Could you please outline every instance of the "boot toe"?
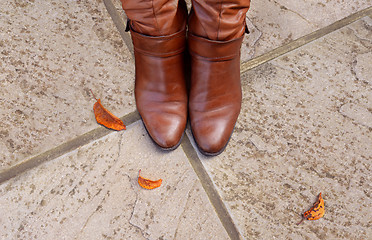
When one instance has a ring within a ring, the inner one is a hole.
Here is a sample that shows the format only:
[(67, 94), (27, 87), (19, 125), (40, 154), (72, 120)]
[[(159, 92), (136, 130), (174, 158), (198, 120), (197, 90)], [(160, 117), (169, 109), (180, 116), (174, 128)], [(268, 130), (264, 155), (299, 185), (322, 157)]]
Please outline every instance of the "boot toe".
[(164, 113), (160, 114), (144, 114), (145, 118), (143, 120), (145, 127), (153, 141), (160, 147), (165, 150), (173, 150), (179, 145), (185, 130), (186, 124), (186, 117), (183, 117), (172, 114), (167, 114)]
[(219, 154), (224, 150), (228, 143), (231, 135), (233, 131), (234, 126), (230, 126), (232, 124), (225, 121), (220, 121), (205, 121), (197, 123), (192, 126), (192, 130), (194, 137), (199, 149), (204, 155), (215, 156)]

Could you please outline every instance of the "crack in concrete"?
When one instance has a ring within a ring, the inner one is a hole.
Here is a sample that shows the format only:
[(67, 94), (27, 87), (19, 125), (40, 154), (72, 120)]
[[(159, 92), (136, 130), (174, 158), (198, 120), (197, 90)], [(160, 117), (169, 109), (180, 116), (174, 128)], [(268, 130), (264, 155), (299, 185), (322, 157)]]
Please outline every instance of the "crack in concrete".
[(182, 217), (186, 211), (187, 210), (186, 208), (189, 201), (191, 197), (191, 194), (190, 193), (195, 189), (197, 182), (197, 180), (195, 180), (192, 187), (190, 189), (187, 195), (188, 196), (186, 201), (185, 203), (185, 207), (184, 207), (182, 212), (179, 217), (177, 225), (175, 232), (175, 234), (173, 238), (174, 240), (177, 236), (178, 230), (180, 226), (181, 220), (182, 222)]
[(368, 84), (368, 82), (362, 81), (361, 81), (357, 75), (356, 70), (357, 60), (355, 56), (353, 56), (353, 62), (352, 60), (350, 71), (351, 73), (355, 78), (358, 82), (363, 82)]
[(134, 193), (135, 193), (136, 199), (133, 205), (132, 211), (129, 220), (128, 218), (128, 223), (132, 226), (139, 230), (144, 239), (148, 240), (150, 239), (146, 237), (143, 229), (142, 228), (131, 221), (134, 217), (134, 214), (136, 206), (139, 200), (139, 195), (137, 191), (135, 189), (135, 185), (134, 187), (133, 182), (132, 180), (128, 174), (125, 174), (126, 178), (127, 176), (130, 183), (130, 185)]
[[(368, 53), (370, 51), (371, 47), (372, 40), (371, 39), (367, 39), (360, 36), (353, 27), (348, 27), (346, 28), (350, 30), (350, 32), (351, 30), (355, 38), (356, 38), (361, 42), (355, 43), (358, 44), (362, 45), (364, 48), (369, 49), (365, 52), (363, 53)], [(357, 53), (360, 54), (364, 54), (362, 53)]]
[(291, 9), (290, 9), (274, 0), (273, 0), (275, 4), (279, 6), (280, 8), (280, 9), (291, 12), (298, 16), (305, 21), (310, 25), (316, 28), (318, 27), (312, 23), (306, 18), (299, 13)]
[[(357, 70), (356, 68), (358, 63), (358, 59), (357, 58), (359, 54), (353, 54), (352, 59), (353, 57), (353, 60), (351, 64), (351, 68), (350, 70), (351, 74), (355, 77), (357, 81), (365, 84), (370, 85), (371, 83), (366, 80), (361, 80), (358, 76)], [(361, 46), (362, 44), (364, 48), (370, 49), (370, 47), (364, 45), (363, 41), (367, 41), (372, 42), (372, 40), (362, 38), (355, 32), (353, 28), (349, 28), (354, 34), (354, 36), (360, 40), (361, 40)], [(364, 53), (360, 53), (360, 54), (364, 54), (368, 53), (368, 51)]]
[(252, 59), (253, 55), (254, 57), (256, 53), (256, 46), (255, 46), (258, 41), (262, 36), (262, 31), (259, 30), (248, 17), (247, 15), (246, 17), (246, 24), (250, 32), (249, 34), (245, 35), (242, 46), (241, 50), (241, 54), (242, 58), (247, 59)]
[[(342, 116), (352, 121), (356, 124), (361, 125), (368, 128), (372, 128), (372, 124), (368, 124), (371, 122), (369, 121), (364, 121), (364, 118), (371, 119), (372, 119), (372, 111), (367, 108), (356, 103), (350, 102), (352, 103), (346, 103), (341, 106), (338, 111)], [(353, 113), (350, 113), (350, 109), (353, 110)], [(343, 109), (346, 108), (346, 111)], [(349, 108), (349, 112), (348, 110), (347, 108)]]
[[(372, 20), (371, 16), (367, 16), (363, 18), (362, 19), (362, 24), (364, 28), (368, 31), (372, 31)], [(360, 39), (370, 42), (372, 42), (372, 39), (366, 38), (361, 37), (357, 32), (355, 27), (353, 26), (349, 26), (350, 30), (351, 28), (352, 30), (356, 36)]]
[[(259, 34), (258, 35), (251, 44), (251, 47), (253, 47), (258, 41), (262, 36), (263, 35), (262, 31), (259, 30), (248, 17), (245, 18), (249, 20), (248, 21), (253, 25), (251, 26), (254, 26), (255, 30), (256, 28)], [(255, 54), (255, 51), (254, 52)]]
[[(132, 210), (129, 218), (128, 221), (129, 224), (139, 230), (144, 239), (149, 240), (145, 236), (142, 229), (138, 226), (132, 223), (131, 220), (133, 217), (135, 209), (135, 205), (136, 207), (138, 200), (139, 202), (139, 195), (137, 191), (136, 192), (135, 187), (131, 177), (126, 173), (124, 172), (123, 174), (128, 180), (130, 184), (131, 189), (135, 195), (135, 199), (136, 198), (133, 204)], [(122, 149), (121, 145), (124, 137), (123, 134), (121, 134), (119, 142), (119, 147), (117, 160), (118, 160), (121, 154)]]
[[(135, 224), (133, 220), (137, 219), (134, 215), (136, 208), (137, 207), (141, 207), (141, 206), (140, 202), (139, 204), (140, 198), (137, 192), (135, 192), (136, 196), (136, 200), (134, 204), (129, 223), (133, 226), (140, 230), (142, 235), (145, 239), (150, 239), (151, 235), (152, 235), (151, 232), (146, 232), (146, 229), (141, 226)], [(174, 236), (172, 238), (174, 239), (180, 223), (182, 219), (181, 218), (183, 213), (187, 210), (186, 207), (187, 203), (190, 198), (190, 194), (194, 187), (197, 181), (196, 179), (195, 181), (191, 188), (187, 191), (185, 195), (188, 195), (187, 199), (182, 206), (178, 207), (183, 209), (183, 210), (181, 214), (179, 214), (178, 218), (173, 220), (177, 221), (177, 226), (174, 232)], [(175, 194), (172, 193), (174, 193), (176, 189), (174, 188), (166, 191), (169, 193), (165, 195), (161, 200), (159, 204), (159, 205), (163, 206), (167, 206), (167, 200)], [(181, 174), (180, 175), (177, 182), (172, 185), (176, 186), (182, 184), (182, 182), (186, 181), (188, 177), (191, 170), (187, 169)], [(131, 186), (133, 190), (135, 190), (132, 181), (131, 182)], [(149, 225), (152, 224), (151, 222)]]
[[(89, 215), (84, 224), (79, 233), (75, 238), (76, 239), (82, 239), (79, 237), (82, 233), (83, 235), (83, 232), (90, 220), (93, 216), (95, 214), (101, 209), (100, 206), (102, 206), (102, 205), (106, 199), (106, 197), (110, 195), (110, 191), (108, 189), (106, 193), (102, 199), (99, 203), (96, 209)], [(99, 195), (99, 194), (102, 190), (101, 188), (99, 191), (93, 198)]]
[[(287, 67), (281, 66), (277, 64), (274, 62), (270, 62), (271, 65), (282, 70), (290, 72), (290, 73), (295, 75), (297, 77), (301, 79), (302, 78), (307, 80), (309, 81), (313, 80), (310, 77), (300, 73), (299, 71), (301, 70), (297, 69), (292, 69)], [(311, 94), (308, 92), (304, 89), (303, 91), (308, 93)]]
[(350, 29), (354, 34), (354, 36), (360, 40), (361, 40), (361, 44), (365, 47), (368, 48), (368, 46), (365, 46), (363, 43), (363, 41), (370, 42), (372, 42), (372, 40), (367, 38), (364, 38), (357, 33), (354, 28), (350, 27), (347, 29)]

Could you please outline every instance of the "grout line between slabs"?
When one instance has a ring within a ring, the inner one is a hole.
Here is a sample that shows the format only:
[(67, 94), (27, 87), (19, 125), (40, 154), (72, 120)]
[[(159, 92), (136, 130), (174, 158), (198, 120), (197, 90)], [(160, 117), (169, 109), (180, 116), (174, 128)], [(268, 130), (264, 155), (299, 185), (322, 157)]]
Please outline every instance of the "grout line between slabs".
[(197, 154), (197, 153), (190, 140), (188, 135), (186, 134), (182, 141), (181, 146), (188, 159), (199, 179), (201, 183), (203, 188), (216, 212), (218, 217), (229, 236), (233, 240), (243, 239), (233, 220), (224, 203), (222, 199), (214, 185), (209, 175)]
[(333, 23), (327, 26), (295, 40), (285, 45), (279, 47), (264, 54), (240, 64), (241, 68), (240, 72), (243, 73), (267, 62), (287, 53), (307, 44), (324, 36), (335, 31), (352, 23), (364, 17), (372, 15), (372, 7), (369, 7)]
[[(75, 138), (47, 151), (35, 156), (25, 160), (7, 169), (0, 172), (0, 184), (26, 171), (36, 167), (45, 162), (52, 160), (61, 156), (78, 148), (87, 144), (103, 137), (114, 131), (103, 127), (98, 127), (86, 133)], [(140, 117), (137, 111), (128, 114), (120, 119), (128, 126), (140, 120)]]

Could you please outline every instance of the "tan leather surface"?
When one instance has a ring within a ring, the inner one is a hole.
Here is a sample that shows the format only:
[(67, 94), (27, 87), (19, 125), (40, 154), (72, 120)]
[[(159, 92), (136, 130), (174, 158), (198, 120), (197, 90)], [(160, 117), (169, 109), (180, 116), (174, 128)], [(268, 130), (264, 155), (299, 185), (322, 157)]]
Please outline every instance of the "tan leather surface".
[(177, 0), (121, 0), (123, 8), (127, 16), (131, 21), (131, 29), (142, 34), (152, 36), (163, 36), (175, 33), (183, 29), (183, 23), (185, 18), (187, 14), (185, 10), (186, 6), (185, 2), (182, 0), (180, 2)]
[[(203, 153), (212, 155), (217, 154), (226, 146), (233, 131), (237, 119), (240, 112), (242, 95), (241, 91), (240, 74), (240, 48), (243, 37), (230, 41), (220, 41), (222, 42), (213, 41), (190, 34), (188, 40), (191, 57), (191, 67), (192, 71), (191, 78), (191, 86), (189, 98), (189, 115), (191, 124), (191, 128), (196, 142)], [(225, 54), (221, 54), (217, 58), (215, 52), (221, 53), (225, 49)], [(209, 48), (216, 51), (204, 51)], [(203, 57), (198, 53), (202, 51)]]
[(245, 21), (246, 13), (250, 6), (250, 0), (192, 0), (192, 9), (189, 20), (189, 28), (191, 33), (197, 36), (204, 37), (211, 40), (224, 40), (222, 41), (238, 38), (243, 35), (245, 28)]
[(245, 24), (245, 17), (250, 5), (250, 0), (192, 0), (192, 9), (189, 18), (188, 26), (189, 30), (188, 41), (191, 58), (191, 84), (189, 96), (189, 115), (192, 131), (196, 142), (202, 153), (209, 155), (216, 155), (222, 152), (226, 146), (233, 131), (236, 122), (240, 112), (242, 95), (241, 91), (240, 74), (240, 49), (244, 33), (246, 29)]
[[(185, 29), (171, 36), (161, 37), (150, 37), (131, 31), (135, 53), (135, 64), (136, 68), (135, 73), (136, 77), (135, 82), (135, 96), (137, 108), (143, 120), (145, 126), (153, 140), (161, 147), (167, 149), (177, 146), (185, 130), (187, 119), (187, 96), (184, 67), (184, 53), (186, 42)], [(149, 50), (153, 47), (153, 53)]]
[(135, 62), (135, 96), (137, 109), (150, 136), (159, 146), (165, 149), (172, 149), (178, 146), (185, 130), (187, 119), (187, 94), (185, 76), (186, 20), (187, 22), (187, 11), (185, 1), (171, 0), (158, 0), (154, 1), (144, 0), (122, 0), (123, 7), (129, 19), (129, 28), (131, 32), (132, 40), (134, 46)]

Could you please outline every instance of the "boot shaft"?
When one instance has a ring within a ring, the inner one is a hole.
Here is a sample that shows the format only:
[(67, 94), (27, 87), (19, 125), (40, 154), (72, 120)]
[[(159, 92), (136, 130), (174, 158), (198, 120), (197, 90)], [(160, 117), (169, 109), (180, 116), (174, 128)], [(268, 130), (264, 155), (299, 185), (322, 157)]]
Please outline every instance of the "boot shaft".
[(131, 24), (130, 28), (134, 31), (145, 35), (152, 36), (164, 36), (173, 34), (185, 28), (187, 16), (187, 10), (186, 3), (182, 0), (121, 0), (123, 8)]
[(192, 7), (189, 19), (189, 32), (197, 36), (206, 38), (211, 40), (226, 41), (238, 38), (242, 36), (246, 30), (245, 20), (246, 14), (250, 6), (250, 0), (223, 0), (219, 1), (213, 0), (192, 0)]
[[(218, 40), (225, 41), (235, 39), (241, 37), (246, 30), (245, 23), (245, 17), (250, 5), (250, 0), (223, 0), (219, 1), (213, 0), (192, 0), (192, 7), (189, 19), (189, 30), (192, 34), (212, 40)], [(152, 36), (166, 36), (177, 32), (185, 27), (187, 15), (187, 8), (184, 0), (121, 0), (123, 8), (127, 16), (131, 21), (131, 29), (142, 34)]]

